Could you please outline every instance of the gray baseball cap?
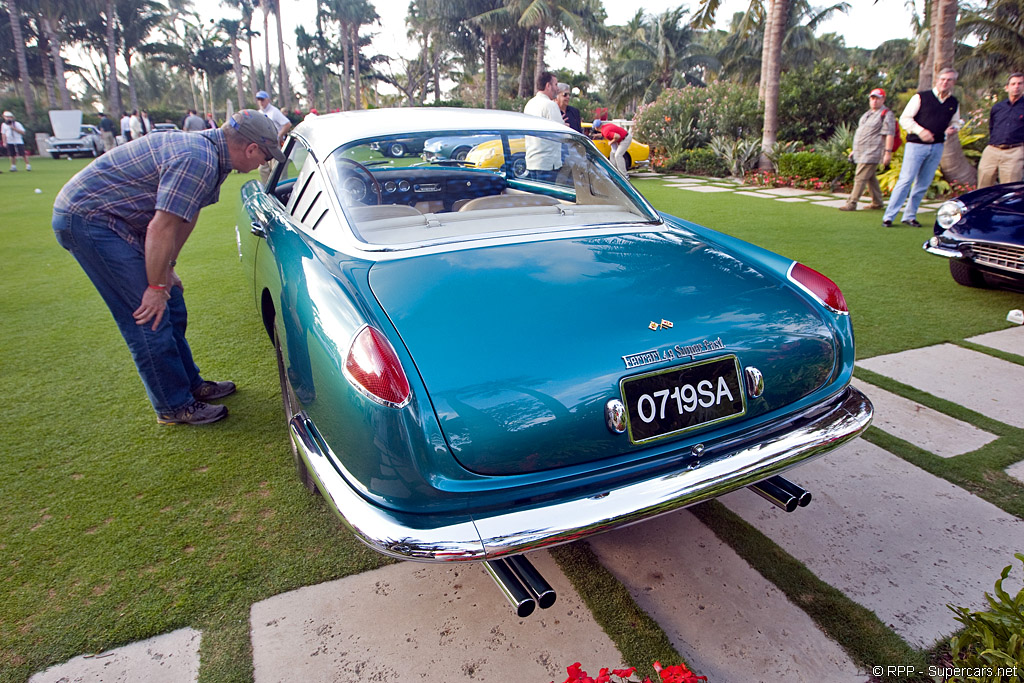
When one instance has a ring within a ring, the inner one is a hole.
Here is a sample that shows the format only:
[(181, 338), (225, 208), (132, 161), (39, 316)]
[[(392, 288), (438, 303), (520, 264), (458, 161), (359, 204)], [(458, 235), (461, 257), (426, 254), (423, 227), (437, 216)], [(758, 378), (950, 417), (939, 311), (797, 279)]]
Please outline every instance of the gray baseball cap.
[(241, 136), (250, 141), (259, 145), (260, 149), (279, 162), (284, 162), (285, 158), (278, 141), (278, 130), (276, 124), (258, 110), (244, 109), (234, 114), (228, 122)]

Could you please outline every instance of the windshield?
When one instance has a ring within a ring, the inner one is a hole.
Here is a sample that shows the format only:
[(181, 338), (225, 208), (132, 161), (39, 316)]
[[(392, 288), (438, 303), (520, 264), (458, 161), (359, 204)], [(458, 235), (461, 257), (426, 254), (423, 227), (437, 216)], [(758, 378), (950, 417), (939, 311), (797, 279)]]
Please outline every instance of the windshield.
[(334, 152), (326, 164), (328, 175), (357, 240), (376, 245), (408, 245), (472, 239), (506, 233), (536, 232), (660, 221), (603, 156), (586, 139), (568, 133), (464, 131), (388, 137), (345, 145)]

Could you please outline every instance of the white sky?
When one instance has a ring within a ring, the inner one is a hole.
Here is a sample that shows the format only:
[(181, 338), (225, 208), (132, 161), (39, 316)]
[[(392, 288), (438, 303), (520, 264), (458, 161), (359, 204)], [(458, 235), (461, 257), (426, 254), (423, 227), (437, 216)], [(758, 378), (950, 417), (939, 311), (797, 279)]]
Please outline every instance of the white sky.
[[(847, 46), (873, 48), (890, 39), (912, 37), (911, 12), (908, 3), (921, 5), (922, 0), (849, 0), (852, 7), (847, 14), (837, 14), (835, 18), (823, 24), (818, 33), (833, 32), (844, 36)], [(382, 24), (363, 28), (363, 34), (371, 32), (376, 34), (369, 52), (413, 58), (417, 48), (406, 39), (405, 17), (408, 9), (408, 0), (374, 0)], [(286, 58), (294, 87), (300, 83), (293, 44), (295, 27), (301, 24), (310, 32), (314, 26), (315, 6), (314, 0), (281, 0), (286, 48)], [(605, 0), (609, 25), (624, 24), (641, 8), (651, 15), (682, 5), (691, 8), (691, 13), (698, 5), (698, 0)], [(577, 56), (561, 54), (561, 41), (549, 39), (547, 61), (554, 68), (567, 67), (577, 71), (583, 71), (583, 59)], [(724, 0), (718, 14), (718, 28), (727, 28), (734, 12), (745, 10), (750, 0)], [(208, 0), (197, 0), (196, 5), (201, 17), (215, 19), (225, 16), (234, 16), (233, 10)], [(255, 60), (258, 67), (265, 61), (262, 36), (254, 41)], [(276, 62), (276, 28), (271, 16), (270, 25), (272, 59)], [(262, 13), (257, 11), (253, 23), (253, 29), (262, 30)], [(821, 0), (822, 7), (831, 4), (835, 0)], [(249, 62), (243, 45), (243, 65)], [(402, 69), (396, 59), (395, 70)]]

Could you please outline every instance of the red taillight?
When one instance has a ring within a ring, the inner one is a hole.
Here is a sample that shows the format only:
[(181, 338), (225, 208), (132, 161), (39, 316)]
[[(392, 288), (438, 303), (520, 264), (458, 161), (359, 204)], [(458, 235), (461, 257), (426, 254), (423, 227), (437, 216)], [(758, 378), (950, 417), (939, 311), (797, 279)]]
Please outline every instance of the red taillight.
[(818, 272), (798, 262), (794, 262), (789, 273), (790, 279), (833, 311), (839, 313), (848, 313), (848, 308), (844, 297), (840, 289), (832, 280)]
[(391, 407), (402, 407), (408, 403), (411, 393), (409, 382), (394, 349), (382, 333), (372, 327), (366, 326), (357, 334), (350, 347), (345, 362), (345, 373), (350, 382), (361, 392), (376, 402)]

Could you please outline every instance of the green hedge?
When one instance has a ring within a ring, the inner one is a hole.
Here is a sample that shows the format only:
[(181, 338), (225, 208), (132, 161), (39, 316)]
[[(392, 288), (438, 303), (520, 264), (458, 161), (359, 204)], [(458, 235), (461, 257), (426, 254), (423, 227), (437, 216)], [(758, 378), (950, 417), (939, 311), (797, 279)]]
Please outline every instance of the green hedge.
[(845, 160), (821, 153), (805, 151), (804, 152), (786, 153), (780, 155), (778, 161), (778, 175), (795, 177), (806, 179), (819, 179), (830, 182), (838, 180), (844, 183), (849, 182), (855, 170), (853, 164)]

